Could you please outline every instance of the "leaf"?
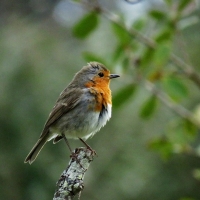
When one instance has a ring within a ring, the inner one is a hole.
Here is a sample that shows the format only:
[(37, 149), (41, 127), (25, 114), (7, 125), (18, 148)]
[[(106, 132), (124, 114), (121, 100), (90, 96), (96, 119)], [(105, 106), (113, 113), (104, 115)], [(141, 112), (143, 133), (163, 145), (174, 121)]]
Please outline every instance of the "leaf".
[(162, 43), (158, 44), (158, 45), (155, 51), (154, 56), (154, 64), (159, 67), (163, 67), (168, 61), (171, 53), (171, 49), (169, 44), (165, 42), (166, 43)]
[(178, 6), (178, 10), (181, 11), (185, 9), (188, 5), (188, 4), (192, 2), (194, 0), (179, 0), (179, 2), (180, 2)]
[(170, 97), (177, 101), (178, 101), (183, 98), (188, 96), (188, 90), (184, 83), (179, 79), (174, 77), (168, 77), (163, 79), (163, 86), (165, 90), (166, 90)]
[(139, 19), (135, 21), (134, 22), (132, 26), (133, 28), (139, 31), (141, 31), (144, 27), (146, 24), (144, 20), (145, 19)]
[(107, 66), (106, 63), (106, 61), (104, 59), (97, 55), (90, 52), (83, 52), (82, 54), (84, 58), (86, 61), (87, 62), (96, 61), (101, 63)]
[(122, 61), (122, 67), (125, 72), (128, 68), (129, 66), (129, 58), (128, 57), (124, 57)]
[(165, 0), (165, 1), (168, 5), (169, 6), (173, 5), (172, 4), (173, 0)]
[(197, 128), (192, 123), (185, 119), (176, 119), (178, 120), (174, 120), (169, 124), (168, 125), (167, 129), (168, 133), (168, 137), (170, 141), (174, 144), (174, 152), (179, 153), (188, 152), (191, 150), (188, 145), (190, 145), (190, 142), (193, 141), (197, 133)]
[(113, 106), (115, 107), (119, 107), (121, 106), (128, 100), (133, 96), (136, 90), (136, 85), (132, 84), (130, 84), (124, 87), (116, 93), (114, 97), (113, 98)]
[(159, 80), (162, 79), (163, 75), (163, 71), (161, 70), (155, 70), (157, 71), (152, 71), (154, 72), (150, 74), (148, 78), (149, 81), (154, 82)]
[(160, 21), (161, 20), (166, 19), (166, 13), (163, 12), (159, 10), (153, 10), (149, 12), (149, 15), (153, 18)]
[(98, 23), (98, 14), (96, 12), (92, 12), (88, 14), (87, 14), (76, 24), (75, 25), (72, 30), (73, 34), (78, 38), (83, 39), (85, 38), (97, 27)]
[(124, 28), (115, 23), (112, 23), (112, 27), (114, 32), (118, 39), (120, 43), (124, 45), (129, 44), (129, 43), (131, 39), (131, 38), (127, 30)]
[(155, 39), (155, 40), (158, 44), (164, 41), (169, 41), (171, 39), (172, 33), (173, 30), (171, 28), (171, 31), (168, 27), (167, 29), (165, 29), (158, 33), (158, 34)]
[(112, 60), (113, 58), (113, 62), (117, 61), (124, 53), (124, 50), (123, 45), (119, 44), (115, 49), (114, 52)]
[(173, 146), (171, 142), (169, 142), (169, 140), (163, 137), (156, 139), (155, 140), (150, 142), (149, 147), (151, 149), (158, 152), (164, 160), (165, 160), (169, 159), (173, 152)]
[(140, 68), (144, 68), (149, 66), (152, 60), (153, 56), (155, 52), (155, 50), (149, 47), (147, 47), (144, 52), (140, 60), (141, 60), (140, 66), (142, 67)]
[(183, 119), (183, 123), (186, 133), (187, 134), (191, 136), (196, 136), (197, 132), (198, 131), (196, 126), (190, 121), (187, 119)]
[(157, 105), (157, 98), (153, 95), (144, 103), (140, 112), (140, 117), (144, 118), (145, 119), (150, 118), (148, 117), (152, 116), (156, 109)]

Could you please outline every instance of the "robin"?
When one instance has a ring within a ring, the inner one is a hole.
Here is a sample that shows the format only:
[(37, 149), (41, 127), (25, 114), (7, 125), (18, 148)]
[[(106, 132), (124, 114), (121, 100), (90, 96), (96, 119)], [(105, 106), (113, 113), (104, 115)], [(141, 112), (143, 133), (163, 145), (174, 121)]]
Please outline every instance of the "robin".
[(89, 147), (84, 141), (91, 137), (104, 126), (111, 116), (111, 106), (112, 108), (111, 91), (109, 85), (111, 79), (119, 77), (119, 75), (115, 74), (110, 74), (110, 72), (103, 64), (96, 62), (90, 62), (79, 71), (75, 76), (71, 82), (67, 87), (60, 95), (47, 120), (45, 124), (42, 132), (39, 139), (30, 152), (26, 158), (24, 162), (31, 164), (36, 158), (45, 144), (47, 142), (53, 139), (54, 144), (64, 138), (69, 146), (67, 139), (73, 138), (74, 139), (79, 139), (85, 144)]

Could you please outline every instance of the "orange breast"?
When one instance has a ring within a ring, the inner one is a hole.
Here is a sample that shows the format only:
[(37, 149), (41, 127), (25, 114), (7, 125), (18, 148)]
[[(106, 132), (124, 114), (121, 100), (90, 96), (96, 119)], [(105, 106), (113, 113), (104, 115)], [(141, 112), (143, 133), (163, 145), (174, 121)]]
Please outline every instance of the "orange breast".
[(101, 79), (99, 78), (98, 80), (94, 80), (94, 82), (88, 82), (86, 85), (86, 87), (91, 88), (90, 91), (93, 95), (94, 94), (96, 102), (95, 110), (99, 112), (101, 111), (103, 106), (107, 107), (107, 104), (112, 104), (111, 95), (111, 91), (109, 87), (109, 80)]

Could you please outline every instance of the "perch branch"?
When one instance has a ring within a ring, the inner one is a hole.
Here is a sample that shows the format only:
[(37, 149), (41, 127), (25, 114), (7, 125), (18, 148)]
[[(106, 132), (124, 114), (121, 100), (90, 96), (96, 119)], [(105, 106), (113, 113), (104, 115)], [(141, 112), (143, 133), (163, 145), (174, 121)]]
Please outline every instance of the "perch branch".
[(83, 180), (86, 172), (89, 167), (90, 164), (94, 157), (94, 152), (85, 147), (82, 147), (75, 149), (74, 154), (71, 159), (68, 166), (67, 167), (63, 172), (60, 177), (57, 183), (57, 188), (55, 192), (53, 200), (71, 200), (78, 194), (80, 197), (81, 192), (84, 188)]

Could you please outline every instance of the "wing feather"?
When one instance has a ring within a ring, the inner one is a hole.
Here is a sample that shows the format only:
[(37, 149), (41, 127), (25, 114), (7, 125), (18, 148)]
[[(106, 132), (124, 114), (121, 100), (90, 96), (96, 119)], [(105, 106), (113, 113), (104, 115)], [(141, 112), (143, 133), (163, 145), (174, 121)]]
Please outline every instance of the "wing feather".
[(69, 91), (66, 91), (62, 92), (60, 96), (52, 110), (52, 111), (49, 116), (44, 126), (44, 128), (41, 134), (40, 138), (44, 137), (48, 132), (49, 131), (49, 127), (51, 126), (65, 114), (77, 106), (80, 101), (80, 98), (83, 93), (84, 92), (80, 89), (73, 89)]

